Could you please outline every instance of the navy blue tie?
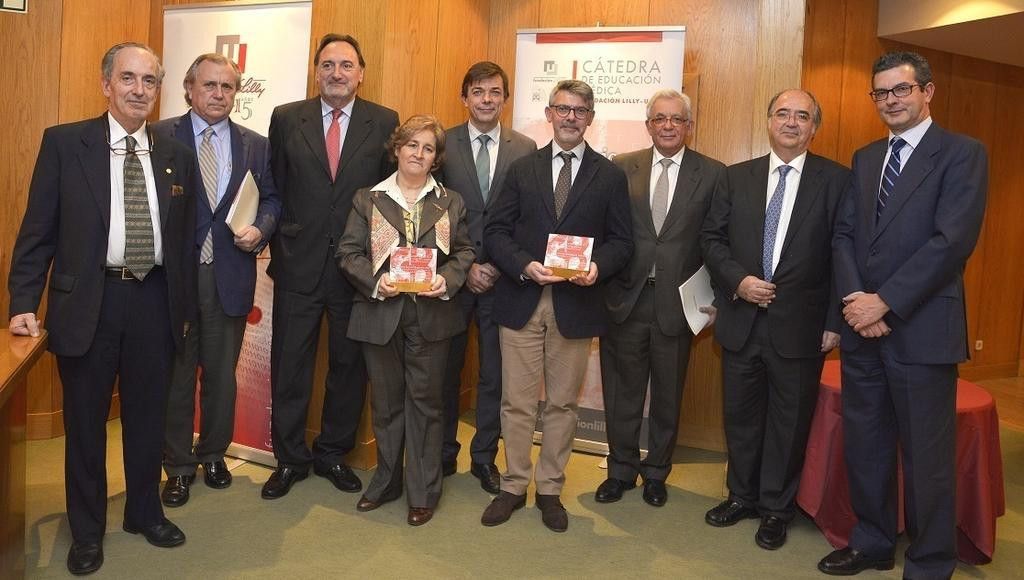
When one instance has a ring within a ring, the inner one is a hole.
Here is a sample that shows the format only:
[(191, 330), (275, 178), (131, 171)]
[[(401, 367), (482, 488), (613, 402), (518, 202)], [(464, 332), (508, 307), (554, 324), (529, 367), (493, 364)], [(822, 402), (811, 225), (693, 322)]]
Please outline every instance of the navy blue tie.
[(899, 151), (908, 143), (899, 137), (893, 137), (890, 142), (891, 152), (884, 169), (877, 198), (876, 209), (876, 221), (879, 219), (891, 196), (901, 169)]
[(776, 237), (782, 209), (786, 183), (786, 177), (792, 166), (782, 165), (778, 167), (779, 179), (775, 189), (767, 207), (764, 226), (763, 251), (763, 266), (764, 278), (767, 282), (772, 280), (773, 272), (773, 256)]

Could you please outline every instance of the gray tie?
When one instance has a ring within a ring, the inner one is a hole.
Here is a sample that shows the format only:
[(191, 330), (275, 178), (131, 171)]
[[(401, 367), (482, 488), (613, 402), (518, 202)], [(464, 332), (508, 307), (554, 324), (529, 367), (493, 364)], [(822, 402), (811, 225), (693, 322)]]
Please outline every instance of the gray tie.
[(476, 170), (481, 193), (485, 202), (489, 199), (490, 176), (490, 155), (488, 147), (490, 136), (482, 133), (478, 138), (481, 145), (475, 160)]
[(668, 209), (668, 193), (669, 185), (668, 172), (674, 160), (668, 158), (664, 158), (659, 162), (662, 166), (662, 171), (655, 185), (652, 202), (652, 216), (656, 232), (660, 233), (666, 217)]
[(155, 263), (154, 239), (152, 222), (149, 207), (145, 175), (140, 160), (135, 152), (136, 140), (128, 135), (125, 139), (126, 154), (123, 167), (124, 185), (125, 234), (126, 241), (124, 258), (125, 265), (137, 279), (143, 280), (153, 267)]
[[(217, 205), (218, 163), (216, 155), (211, 139), (214, 134), (214, 129), (208, 126), (203, 132), (203, 138), (199, 150), (198, 159), (203, 182), (211, 212), (215, 211)], [(212, 263), (213, 257), (212, 226), (202, 245), (200, 256), (200, 262), (204, 264)]]
[(572, 152), (562, 152), (558, 154), (564, 162), (558, 174), (554, 190), (554, 196), (556, 219), (560, 218), (571, 187), (571, 170), (572, 160), (576, 155)]

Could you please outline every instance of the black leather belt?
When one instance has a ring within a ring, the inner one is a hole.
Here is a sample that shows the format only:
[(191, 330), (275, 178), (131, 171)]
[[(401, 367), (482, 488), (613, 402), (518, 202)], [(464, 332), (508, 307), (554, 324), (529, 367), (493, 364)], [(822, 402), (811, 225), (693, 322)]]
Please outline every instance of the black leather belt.
[[(105, 267), (105, 277), (119, 279), (125, 281), (142, 282), (132, 274), (129, 268), (125, 267)], [(149, 273), (159, 270), (162, 266), (153, 266)]]

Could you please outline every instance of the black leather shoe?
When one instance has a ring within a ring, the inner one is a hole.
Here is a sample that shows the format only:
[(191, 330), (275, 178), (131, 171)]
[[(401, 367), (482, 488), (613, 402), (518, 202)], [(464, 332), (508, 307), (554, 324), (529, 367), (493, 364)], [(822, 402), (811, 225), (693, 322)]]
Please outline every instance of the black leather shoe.
[(597, 489), (595, 495), (595, 500), (600, 503), (610, 503), (619, 501), (622, 497), (624, 492), (628, 490), (634, 489), (636, 485), (635, 481), (632, 482), (614, 478), (607, 478)]
[(551, 530), (557, 532), (565, 532), (568, 527), (568, 520), (567, 513), (564, 507), (561, 503), (559, 495), (545, 495), (537, 493), (535, 498), (536, 500), (536, 506), (542, 511), (542, 520), (545, 526)]
[(710, 525), (717, 527), (725, 527), (733, 525), (744, 519), (750, 519), (759, 517), (757, 510), (751, 507), (747, 507), (737, 501), (729, 499), (724, 501), (717, 506), (708, 511), (705, 516), (705, 521)]
[(863, 571), (871, 569), (884, 571), (893, 569), (895, 564), (894, 557), (878, 559), (872, 558), (865, 554), (854, 549), (848, 547), (843, 549), (833, 551), (819, 562), (817, 566), (820, 572), (830, 575), (839, 575), (844, 576), (855, 575)]
[(194, 476), (183, 475), (170, 477), (167, 481), (161, 494), (161, 500), (163, 504), (168, 507), (179, 507), (185, 504), (189, 500), (190, 494), (190, 486), (193, 480)]
[(101, 543), (82, 543), (74, 542), (69, 551), (67, 559), (67, 566), (70, 573), (74, 575), (86, 575), (95, 572), (102, 566), (104, 559), (103, 551)]
[(443, 460), (442, 465), (442, 473), (443, 477), (447, 477), (453, 475), (457, 472), (457, 462), (455, 461), (448, 462)]
[(664, 481), (651, 479), (644, 481), (643, 488), (643, 500), (651, 506), (658, 507), (664, 506), (667, 501), (667, 490)]
[(320, 467), (314, 466), (314, 471), (316, 475), (324, 477), (330, 481), (338, 490), (349, 493), (355, 493), (362, 490), (362, 484), (360, 479), (347, 465), (341, 464), (337, 464), (325, 469)]
[(216, 489), (221, 489), (229, 487), (232, 482), (232, 476), (223, 459), (215, 462), (207, 462), (202, 464), (204, 472), (204, 481), (207, 486)]
[(526, 500), (526, 494), (518, 495), (504, 491), (500, 491), (498, 495), (488, 506), (482, 515), (481, 520), (482, 525), (487, 526), (495, 526), (508, 521), (514, 511), (520, 509), (525, 506)]
[(278, 467), (272, 474), (262, 487), (261, 496), (264, 499), (275, 499), (283, 497), (288, 493), (295, 482), (303, 480), (308, 476), (308, 472), (304, 471), (299, 471), (290, 467)]
[(136, 527), (125, 521), (123, 524), (124, 531), (133, 534), (143, 534), (147, 541), (154, 546), (168, 548), (178, 546), (184, 543), (186, 539), (185, 534), (174, 524), (165, 518), (160, 523), (144, 528)]
[(757, 545), (766, 550), (775, 550), (783, 546), (786, 540), (788, 523), (780, 518), (775, 516), (770, 515), (762, 517), (760, 525), (755, 535), (755, 541)]
[(472, 463), (470, 473), (480, 481), (481, 488), (488, 493), (496, 496), (500, 490), (500, 474), (496, 465), (492, 463), (486, 464)]

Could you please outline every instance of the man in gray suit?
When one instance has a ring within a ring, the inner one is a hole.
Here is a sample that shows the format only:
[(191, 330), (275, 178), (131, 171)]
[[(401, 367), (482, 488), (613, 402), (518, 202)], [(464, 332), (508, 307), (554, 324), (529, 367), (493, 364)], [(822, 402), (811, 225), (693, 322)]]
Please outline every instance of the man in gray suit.
[[(690, 98), (676, 90), (667, 89), (656, 92), (648, 101), (646, 125), (654, 146), (616, 156), (614, 162), (627, 173), (635, 248), (624, 274), (609, 280), (606, 298), (612, 322), (608, 334), (600, 340), (603, 390), (609, 449), (608, 479), (598, 487), (595, 499), (602, 504), (620, 500), (624, 492), (635, 487), (638, 474), (644, 476), (643, 500), (656, 508), (668, 501), (665, 480), (671, 470), (671, 459), (677, 436), (680, 406), (693, 334), (685, 322), (677, 288), (700, 268), (702, 261), (699, 240), (701, 226), (710, 204), (716, 181), (724, 169), (723, 164), (685, 147), (684, 143), (692, 125)], [(649, 380), (651, 401), (646, 459), (640, 459), (640, 431)]]
[[(493, 287), (499, 273), (482, 246), (483, 229), (488, 209), (492, 207), (503, 182), (507, 168), (515, 160), (537, 150), (536, 143), (530, 138), (499, 123), (504, 104), (509, 95), (507, 75), (499, 65), (485, 60), (471, 66), (463, 79), (461, 97), (469, 115), (467, 122), (445, 132), (449, 150), (440, 172), (441, 181), (461, 194), (465, 203), (470, 236), (476, 253), (476, 260), (469, 271), (466, 283), (456, 298), (467, 324), (475, 314), (478, 330), (479, 375), (477, 384), (476, 431), (471, 444), (471, 473), (479, 479), (483, 489), (492, 494), (498, 494), (500, 473), (494, 463), (500, 431), (501, 373), (501, 357), (497, 327), (491, 319), (494, 296)], [(464, 331), (452, 338), (444, 380), (444, 442), (442, 450), (442, 469), (445, 476), (455, 473), (460, 444), (457, 440), (459, 396), (468, 333)]]

